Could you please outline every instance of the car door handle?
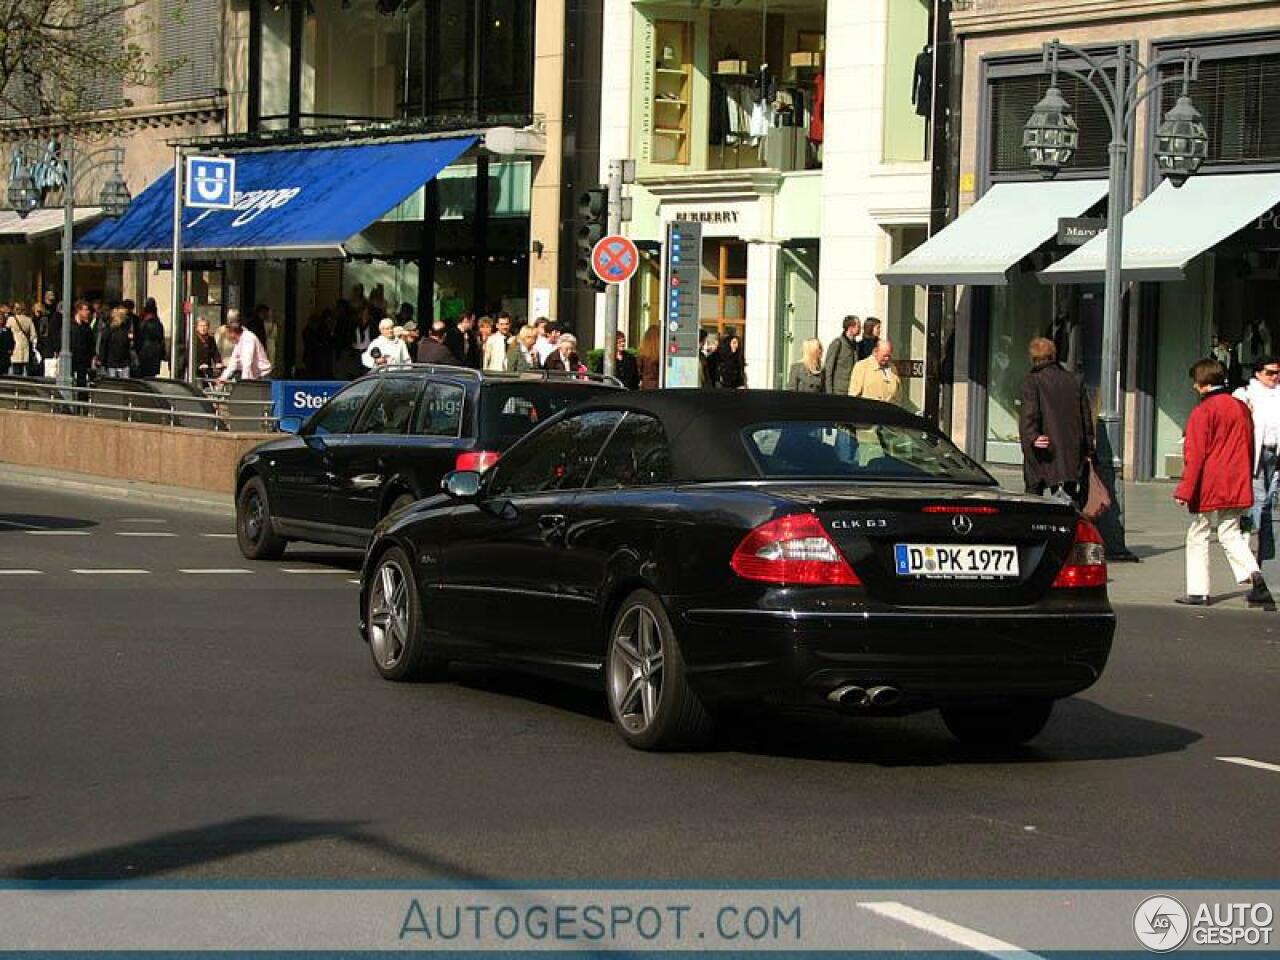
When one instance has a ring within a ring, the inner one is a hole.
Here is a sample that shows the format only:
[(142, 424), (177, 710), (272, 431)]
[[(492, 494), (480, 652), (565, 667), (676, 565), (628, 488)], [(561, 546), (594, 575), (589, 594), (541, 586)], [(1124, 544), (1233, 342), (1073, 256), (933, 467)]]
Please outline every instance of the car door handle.
[(359, 490), (378, 488), (382, 483), (382, 476), (379, 474), (362, 474), (352, 478), (350, 483), (352, 488)]
[(539, 527), (544, 538), (549, 540), (563, 535), (566, 525), (566, 516), (557, 514), (547, 514), (539, 517)]

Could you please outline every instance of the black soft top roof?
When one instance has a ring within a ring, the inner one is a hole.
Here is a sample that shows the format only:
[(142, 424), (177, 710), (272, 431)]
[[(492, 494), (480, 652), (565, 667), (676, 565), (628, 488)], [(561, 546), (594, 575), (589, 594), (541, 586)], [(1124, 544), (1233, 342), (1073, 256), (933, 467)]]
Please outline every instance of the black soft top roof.
[(760, 478), (760, 471), (749, 454), (741, 432), (752, 425), (783, 421), (816, 421), (900, 424), (933, 431), (932, 425), (892, 404), (840, 396), (765, 390), (672, 389), (604, 394), (573, 406), (573, 415), (590, 410), (624, 410), (650, 414), (662, 422), (671, 446), (676, 479), (682, 481), (738, 480)]

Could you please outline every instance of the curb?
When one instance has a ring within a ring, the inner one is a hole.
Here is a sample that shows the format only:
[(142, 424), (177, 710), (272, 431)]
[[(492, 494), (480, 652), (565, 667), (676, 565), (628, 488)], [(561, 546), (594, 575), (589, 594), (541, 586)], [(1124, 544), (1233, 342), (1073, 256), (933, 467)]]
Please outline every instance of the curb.
[(86, 474), (43, 470), (4, 463), (0, 463), (0, 485), (54, 489), (106, 499), (143, 503), (227, 518), (233, 517), (235, 510), (231, 496), (163, 486), (141, 482), (98, 477)]

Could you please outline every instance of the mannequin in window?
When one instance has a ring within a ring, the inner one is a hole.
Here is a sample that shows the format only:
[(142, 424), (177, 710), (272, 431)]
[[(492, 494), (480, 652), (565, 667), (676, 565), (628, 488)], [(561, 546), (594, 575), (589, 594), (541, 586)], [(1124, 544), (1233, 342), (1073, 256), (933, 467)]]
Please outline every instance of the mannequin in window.
[(912, 85), (912, 102), (915, 107), (915, 111), (918, 116), (928, 117), (930, 113), (933, 79), (933, 46), (927, 43), (917, 56), (915, 61)]

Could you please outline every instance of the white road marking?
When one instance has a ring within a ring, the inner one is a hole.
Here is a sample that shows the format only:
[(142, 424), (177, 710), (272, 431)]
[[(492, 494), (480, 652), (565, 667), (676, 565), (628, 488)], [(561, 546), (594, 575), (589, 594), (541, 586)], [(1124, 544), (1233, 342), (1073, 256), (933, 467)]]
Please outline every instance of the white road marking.
[(33, 569), (0, 569), (0, 576), (36, 575), (41, 575), (44, 571)]
[(344, 575), (350, 572), (342, 569), (320, 568), (281, 568), (281, 572), (286, 574), (301, 575), (315, 574), (332, 575)]
[(199, 535), (204, 538), (225, 539), (233, 539), (238, 535), (234, 533), (203, 533)]
[(1030, 960), (1039, 956), (1019, 947), (896, 901), (879, 901), (875, 902), (858, 902), (859, 907), (884, 917), (894, 920), (975, 951), (1007, 960), (1015, 958)]
[(121, 537), (140, 538), (174, 538), (179, 537), (177, 533), (170, 532), (150, 531), (117, 531), (116, 535)]
[(1217, 757), (1216, 759), (1222, 762), (1234, 764), (1264, 770), (1271, 772), (1280, 773), (1280, 764), (1274, 764), (1255, 760), (1243, 757)]
[(35, 536), (91, 536), (90, 532), (81, 530), (63, 530), (41, 529), (27, 529), (25, 534)]
[(70, 571), (75, 574), (86, 575), (131, 575), (150, 574), (149, 570), (137, 568), (74, 568)]
[(223, 575), (250, 574), (254, 571), (242, 568), (180, 568), (178, 572), (182, 574), (197, 575)]

